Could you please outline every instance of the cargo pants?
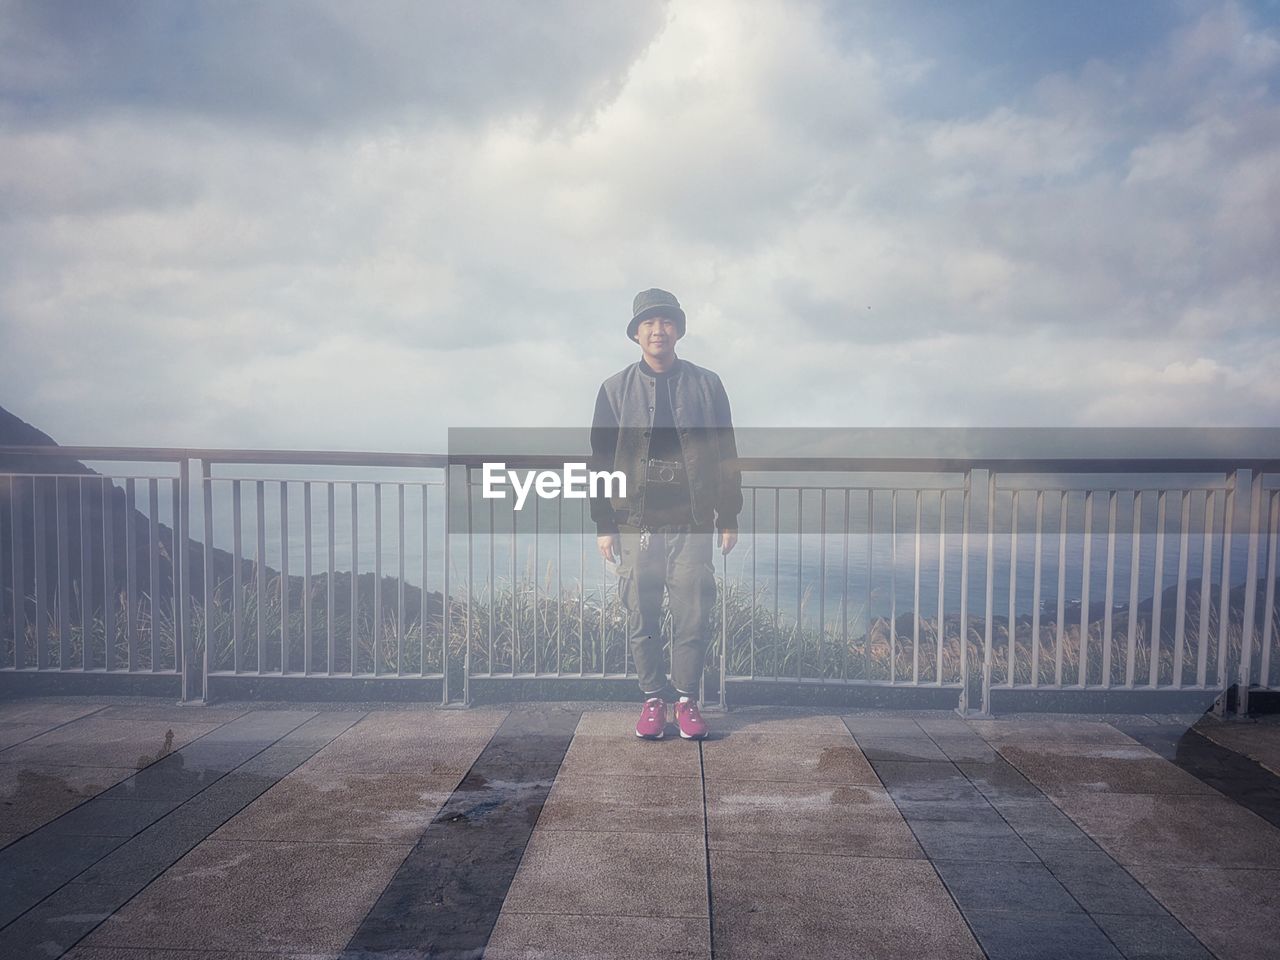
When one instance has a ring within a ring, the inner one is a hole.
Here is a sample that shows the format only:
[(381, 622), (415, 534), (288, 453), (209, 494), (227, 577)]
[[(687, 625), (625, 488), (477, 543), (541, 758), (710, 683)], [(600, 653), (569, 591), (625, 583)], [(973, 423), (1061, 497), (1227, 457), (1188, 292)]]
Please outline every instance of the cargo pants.
[(664, 588), (672, 621), (671, 682), (677, 693), (698, 698), (710, 639), (710, 624), (716, 596), (713, 556), (713, 532), (711, 528), (685, 527), (659, 527), (650, 531), (646, 548), (641, 549), (642, 530), (623, 523), (619, 528), (620, 556), (618, 567), (620, 597), (629, 615), (629, 643), (642, 692), (668, 691), (663, 659), (662, 606)]

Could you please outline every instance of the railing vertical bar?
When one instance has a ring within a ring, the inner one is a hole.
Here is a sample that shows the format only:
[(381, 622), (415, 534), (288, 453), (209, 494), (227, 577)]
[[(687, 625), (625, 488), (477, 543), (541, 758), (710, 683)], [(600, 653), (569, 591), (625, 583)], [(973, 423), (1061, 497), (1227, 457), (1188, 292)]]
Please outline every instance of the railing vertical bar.
[(186, 681), (183, 669), (185, 636), (183, 629), (183, 613), (186, 596), (185, 578), (182, 567), (186, 553), (185, 522), (182, 505), (186, 502), (185, 481), (185, 471), (187, 462), (184, 458), (179, 463), (179, 477), (170, 479), (172, 502), (172, 538), (171, 579), (173, 606), (173, 620), (175, 635), (175, 670), (183, 675), (182, 692), (185, 701)]
[(117, 619), (117, 595), (115, 587), (114, 528), (114, 499), (115, 487), (110, 477), (102, 476), (103, 556), (104, 669), (109, 671), (112, 666), (112, 655), (118, 638)]
[(871, 652), (873, 579), (872, 575), (874, 546), (874, 526), (873, 522), (874, 488), (867, 488), (867, 549), (865, 627), (864, 636), (864, 681), (872, 680), (872, 663)]
[(1254, 645), (1253, 632), (1256, 613), (1258, 541), (1260, 533), (1261, 496), (1263, 476), (1259, 471), (1250, 471), (1250, 482), (1251, 490), (1249, 511), (1242, 634), (1238, 680), (1239, 686), (1238, 690), (1237, 711), (1240, 716), (1246, 716), (1249, 710), (1248, 701), (1252, 678), (1253, 650)]
[(405, 527), (404, 520), (405, 510), (404, 483), (399, 481), (396, 485), (398, 504), (397, 515), (398, 519), (397, 528), (398, 563), (396, 665), (396, 675), (400, 677), (404, 676), (404, 637), (405, 627), (404, 620), (405, 614), (404, 610), (405, 606), (404, 589), (406, 573), (405, 568)]
[(988, 469), (988, 492), (985, 522), (987, 530), (984, 615), (985, 622), (982, 679), (982, 714), (989, 714), (991, 709), (990, 688), (993, 663), (993, 613), (995, 509), (996, 471)]
[(1213, 524), (1216, 502), (1216, 492), (1211, 490), (1206, 492), (1202, 542), (1201, 583), (1198, 636), (1197, 663), (1197, 685), (1202, 688), (1207, 686), (1208, 627), (1211, 599), (1212, 543)]
[(357, 482), (350, 482), (351, 501), (350, 505), (351, 547), (350, 608), (350, 673), (353, 678), (358, 672), (357, 639), (358, 607), (358, 486)]
[(1126, 672), (1125, 687), (1132, 689), (1136, 682), (1137, 631), (1137, 617), (1139, 592), (1140, 564), (1142, 491), (1134, 489), (1132, 499), (1132, 523), (1131, 538), (1130, 587), (1126, 643)]
[(1175, 643), (1172, 685), (1174, 689), (1180, 689), (1183, 684), (1183, 678), (1185, 647), (1185, 628), (1190, 516), (1190, 492), (1184, 488), (1181, 492), (1180, 529), (1178, 556), (1178, 569), (1175, 632)]
[(281, 479), (279, 483), (279, 520), (281, 557), (279, 577), (279, 593), (281, 614), (280, 635), (280, 672), (282, 676), (289, 675), (289, 650), (290, 646), (289, 629), (290, 620), (289, 589), (290, 582), (289, 561), (288, 501), (287, 497), (288, 481)]
[(517, 598), (518, 592), (517, 555), (517, 513), (515, 509), (513, 498), (511, 514), (511, 540), (510, 563), (511, 591), (511, 678), (515, 677), (520, 660), (518, 644), (518, 613)]
[(820, 513), (819, 536), (820, 553), (819, 564), (819, 631), (817, 641), (817, 647), (815, 660), (819, 679), (825, 679), (822, 656), (826, 627), (826, 604), (825, 599), (826, 567), (826, 525), (827, 521), (826, 504), (826, 487), (820, 489)]
[(213, 547), (213, 532), (214, 524), (212, 490), (211, 465), (207, 459), (201, 458), (201, 489), (204, 541), (202, 547), (204, 614), (204, 650), (202, 658), (202, 700), (209, 701), (208, 679), (212, 657), (213, 644), (212, 617), (214, 592)]
[[(14, 669), (19, 670), (26, 668), (27, 651), (26, 630), (27, 626), (25, 568), (25, 518), (19, 505), (20, 497), (19, 477), (10, 477), (11, 497), (10, 501), (11, 541), (11, 581), (13, 593), (14, 623)], [(34, 478), (32, 478), (33, 498), (34, 503)], [(109, 496), (104, 492), (104, 499), (109, 502)], [(104, 483), (109, 484), (109, 480), (104, 477)], [(110, 516), (104, 511), (104, 518)]]
[(804, 487), (797, 490), (798, 508), (797, 546), (796, 589), (796, 628), (795, 632), (796, 640), (796, 676), (798, 682), (801, 678), (802, 672), (803, 650), (803, 617), (802, 612), (803, 562), (803, 501)]
[(266, 630), (265, 625), (265, 611), (267, 596), (266, 569), (267, 565), (265, 531), (265, 481), (256, 479), (255, 484), (256, 508), (255, 527), (256, 545), (255, 568), (257, 630), (257, 649), (256, 672), (260, 677), (264, 671)]
[[(0, 505), (6, 502), (10, 503), (10, 517), (12, 513), (14, 497), (14, 475), (0, 475), (0, 484), (3, 484), (3, 495), (0, 495)], [(6, 558), (0, 549), (0, 623), (5, 622), (5, 585), (3, 571)], [(16, 625), (16, 608), (20, 601), (18, 595), (14, 592), (14, 602), (15, 612), (14, 621)], [(14, 538), (12, 528), (7, 542), (12, 543)], [(0, 661), (0, 668), (6, 668), (8, 664)], [(14, 668), (17, 669), (16, 650), (15, 646), (15, 655)], [(0, 538), (0, 547), (7, 541)], [(2, 527), (2, 518), (0, 518), (0, 527)], [(82, 603), (82, 608), (88, 605)]]
[(919, 626), (920, 622), (920, 566), (921, 544), (921, 489), (916, 489), (915, 494), (915, 531), (913, 553), (914, 572), (913, 577), (913, 630), (912, 634), (913, 654), (912, 683), (919, 685), (920, 661)]
[(781, 633), (780, 612), (780, 544), (780, 489), (775, 486), (775, 508), (774, 517), (775, 521), (774, 554), (774, 647), (773, 665), (774, 680), (778, 679), (780, 670), (779, 659), (779, 641)]
[(465, 616), (464, 653), (463, 658), (466, 672), (469, 678), (470, 666), (471, 646), (473, 642), (473, 608), (475, 599), (474, 580), (474, 487), (469, 468), (464, 468), (466, 509), (467, 541), (466, 612)]
[(896, 496), (898, 491), (896, 486), (890, 489), (891, 501), (890, 562), (890, 607), (889, 630), (890, 645), (889, 664), (889, 684), (896, 684), (897, 637), (896, 594), (897, 564), (897, 530), (896, 525), (897, 517)]
[(312, 548), (313, 544), (311, 482), (303, 480), (304, 552), (305, 552), (302, 595), (303, 623), (303, 675), (310, 676), (313, 668), (312, 659), (312, 604), (311, 584), (313, 568)]
[(1093, 536), (1092, 506), (1094, 490), (1088, 489), (1085, 496), (1085, 511), (1083, 529), (1082, 576), (1078, 655), (1079, 659), (1078, 674), (1078, 682), (1082, 688), (1087, 686), (1087, 674), (1091, 620), (1089, 612), (1091, 572), (1091, 552)]
[(136, 489), (134, 477), (126, 478), (126, 505), (125, 522), (126, 556), (126, 578), (127, 590), (126, 603), (127, 659), (127, 669), (131, 673), (138, 669), (138, 649), (139, 641), (136, 614), (137, 582)]
[(564, 676), (564, 670), (562, 646), (563, 630), (563, 539), (564, 535), (563, 518), (563, 498), (557, 498), (556, 540), (556, 583), (557, 587), (556, 598), (556, 676)]
[(1271, 689), (1270, 669), (1273, 632), (1277, 556), (1277, 541), (1280, 537), (1280, 491), (1273, 491), (1269, 498), (1269, 529), (1267, 563), (1266, 568), (1267, 574), (1264, 613), (1263, 641), (1260, 666), (1260, 686)]
[(539, 509), (540, 497), (535, 497), (533, 504), (533, 559), (531, 584), (532, 642), (532, 663), (533, 675), (538, 675), (538, 641), (539, 637), (538, 628), (539, 617), (538, 600), (538, 589), (540, 574), (540, 524)]
[(34, 570), (36, 631), (35, 635), (37, 662), (37, 669), (46, 670), (49, 665), (49, 619), (45, 605), (48, 598), (45, 523), (45, 498), (43, 492), (43, 487), (38, 478), (33, 477), (33, 531), (35, 539), (34, 548)]
[(59, 670), (67, 670), (70, 664), (71, 654), (70, 617), (69, 523), (68, 518), (69, 508), (66, 503), (66, 493), (60, 477), (54, 476), (56, 556), (58, 588), (57, 608), (59, 641)]
[(751, 490), (751, 659), (751, 677), (755, 678), (755, 559), (759, 552), (756, 546), (759, 542), (755, 525), (755, 496), (758, 491), (754, 486)]
[(334, 676), (336, 653), (336, 641), (334, 620), (335, 610), (336, 522), (335, 482), (330, 481), (325, 483), (327, 498), (327, 548), (326, 613), (326, 676)]
[(1111, 676), (1112, 668), (1112, 646), (1116, 535), (1117, 491), (1113, 489), (1108, 491), (1108, 532), (1105, 577), (1105, 600), (1103, 636), (1103, 659), (1101, 679), (1103, 687), (1110, 688), (1112, 684)]
[(243, 543), (242, 530), (242, 500), (241, 481), (235, 478), (232, 482), (233, 549), (233, 672), (239, 674), (242, 669), (242, 648), (244, 640), (242, 628), (243, 608), (244, 602), (242, 576)]
[(967, 713), (969, 708), (968, 653), (968, 584), (969, 532), (972, 468), (965, 471), (962, 501), (961, 560), (960, 583), (959, 633), (960, 639), (960, 668), (961, 690), (959, 707), (962, 713)]
[(177, 586), (174, 612), (176, 637), (177, 667), (182, 676), (181, 696), (183, 703), (192, 699), (188, 660), (194, 652), (194, 639), (191, 626), (192, 615), (189, 560), (190, 534), (190, 460), (184, 456), (179, 461), (178, 500), (174, 523), (175, 557)]
[(148, 531), (150, 586), (149, 609), (151, 661), (151, 672), (159, 671), (159, 607), (160, 579), (158, 478), (149, 478), (148, 483), (149, 508)]
[(945, 567), (946, 549), (945, 542), (946, 536), (945, 523), (945, 489), (938, 490), (939, 509), (939, 533), (937, 554), (938, 558), (937, 621), (936, 638), (936, 684), (940, 686), (944, 683), (943, 676), (944, 641), (945, 633)]
[(1067, 529), (1067, 496), (1065, 491), (1060, 491), (1059, 516), (1057, 601), (1056, 608), (1055, 669), (1055, 686), (1061, 688), (1062, 682), (1064, 653), (1065, 588), (1066, 547)]
[(496, 549), (496, 512), (494, 498), (489, 498), (489, 546), (488, 607), (487, 611), (488, 629), (488, 670), (487, 674), (490, 678), (494, 676), (495, 631), (495, 619), (494, 615), (495, 605), (496, 563), (495, 557)]
[[(842, 641), (841, 648), (842, 655), (841, 680), (847, 682), (848, 676), (849, 643), (848, 626), (849, 567), (850, 507), (850, 488), (844, 488), (843, 529), (842, 595), (841, 630)], [(753, 593), (754, 597), (754, 489), (753, 491)], [(754, 602), (752, 606), (753, 628), (753, 640), (754, 638)]]
[[(443, 526), (442, 587), (441, 669), (442, 677), (442, 703), (447, 705), (449, 701), (448, 676), (449, 666), (448, 662), (449, 644), (451, 636), (451, 614), (450, 601), (451, 575), (450, 571), (451, 551), (450, 537), (452, 530), (450, 515), (452, 507), (451, 495), (453, 467), (447, 461), (444, 472), (443, 505), (442, 522)], [(463, 705), (469, 704), (469, 660), (464, 656), (463, 689)], [(464, 482), (470, 479), (464, 475)]]
[[(82, 639), (81, 662), (81, 669), (88, 672), (92, 667), (90, 596), (92, 553), (90, 547), (91, 536), (84, 477), (77, 479), (77, 491), (76, 495), (79, 523), (80, 569), (79, 590), (80, 626)], [(3, 590), (0, 588), (0, 619), (3, 619)]]
[(1041, 638), (1040, 633), (1042, 564), (1043, 511), (1043, 489), (1036, 491), (1036, 517), (1034, 547), (1035, 552), (1033, 564), (1033, 605), (1031, 631), (1031, 685), (1037, 688), (1040, 684), (1039, 675)]
[(1153, 690), (1159, 686), (1159, 662), (1161, 646), (1164, 581), (1163, 571), (1166, 516), (1166, 490), (1160, 489), (1157, 495), (1157, 524), (1155, 544), (1154, 575), (1152, 602), (1152, 625), (1150, 643), (1149, 676), (1149, 685)]
[(1015, 489), (1011, 491), (1011, 514), (1008, 606), (1006, 667), (1007, 671), (1006, 685), (1011, 688), (1015, 685), (1016, 667), (1016, 626), (1017, 546), (1020, 490)]
[[(1227, 484), (1225, 499), (1221, 570), (1219, 609), (1219, 642), (1217, 662), (1218, 672), (1218, 687), (1222, 692), (1224, 702), (1227, 687), (1228, 673), (1228, 632), (1230, 617), (1230, 603), (1231, 544), (1234, 522), (1234, 506), (1239, 470), (1231, 470)], [(1225, 710), (1225, 703), (1221, 703), (1220, 708)]]
[(382, 481), (373, 481), (374, 503), (374, 556), (372, 641), (373, 645), (373, 676), (380, 676), (383, 671), (383, 623), (381, 599), (382, 573)]
[(579, 610), (579, 650), (580, 676), (585, 676), (585, 601), (586, 579), (586, 550), (588, 523), (586, 499), (582, 499), (579, 504), (580, 535), (579, 540), (579, 588), (578, 592)]
[(421, 506), (422, 526), (421, 535), (422, 581), (420, 597), (419, 664), (419, 677), (426, 675), (425, 653), (429, 600), (428, 586), (429, 580), (429, 487), (427, 483), (421, 483)]

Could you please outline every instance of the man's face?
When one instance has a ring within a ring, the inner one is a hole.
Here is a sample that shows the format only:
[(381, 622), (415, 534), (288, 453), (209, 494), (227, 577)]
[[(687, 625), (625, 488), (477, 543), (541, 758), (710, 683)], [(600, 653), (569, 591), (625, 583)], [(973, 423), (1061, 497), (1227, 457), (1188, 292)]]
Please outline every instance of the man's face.
[(675, 344), (679, 337), (678, 327), (674, 319), (663, 315), (659, 315), (643, 319), (638, 325), (636, 335), (645, 356), (660, 359), (666, 359), (674, 354)]

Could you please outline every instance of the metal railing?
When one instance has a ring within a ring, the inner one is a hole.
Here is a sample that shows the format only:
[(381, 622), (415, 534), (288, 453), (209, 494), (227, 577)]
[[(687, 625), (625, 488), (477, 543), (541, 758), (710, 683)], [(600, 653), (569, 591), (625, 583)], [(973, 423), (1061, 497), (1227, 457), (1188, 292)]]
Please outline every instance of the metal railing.
[[(553, 523), (543, 527), (540, 507), (524, 518), (477, 497), (476, 459), (440, 455), (87, 447), (0, 447), (2, 463), (25, 457), (24, 469), (0, 470), (0, 674), (154, 676), (177, 681), (182, 700), (208, 698), (211, 686), (235, 679), (414, 682), (444, 703), (471, 704), (475, 683), (525, 679), (633, 681), (625, 611), (599, 566), (585, 505), (556, 504)], [(773, 684), (782, 698), (798, 687), (950, 691), (961, 709), (987, 712), (1002, 693), (1204, 694), (1222, 706), (1233, 683), (1244, 711), (1251, 691), (1276, 689), (1276, 568), (1280, 494), (1276, 462), (1214, 459), (986, 460), (895, 458), (796, 460), (742, 458), (746, 485), (739, 550), (721, 561), (718, 612), (704, 683), (724, 707), (734, 684)], [(563, 465), (552, 457), (507, 457), (513, 470)], [(402, 472), (395, 477), (337, 477), (335, 468)], [(120, 472), (88, 473), (81, 462), (135, 464)], [(391, 499), (396, 529), (384, 536), (384, 499)], [(394, 543), (391, 583), (384, 583), (384, 555)], [(801, 482), (767, 482), (778, 473), (805, 476)], [(895, 474), (891, 485), (859, 478)], [(168, 472), (143, 476), (139, 463)]]

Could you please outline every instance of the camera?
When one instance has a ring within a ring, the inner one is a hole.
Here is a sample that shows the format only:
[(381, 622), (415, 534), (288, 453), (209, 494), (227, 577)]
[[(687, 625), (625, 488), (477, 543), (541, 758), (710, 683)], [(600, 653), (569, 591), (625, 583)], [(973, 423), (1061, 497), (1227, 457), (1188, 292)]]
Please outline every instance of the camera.
[(646, 481), (652, 483), (675, 483), (679, 481), (684, 468), (682, 463), (678, 461), (668, 461), (653, 459), (647, 460)]

